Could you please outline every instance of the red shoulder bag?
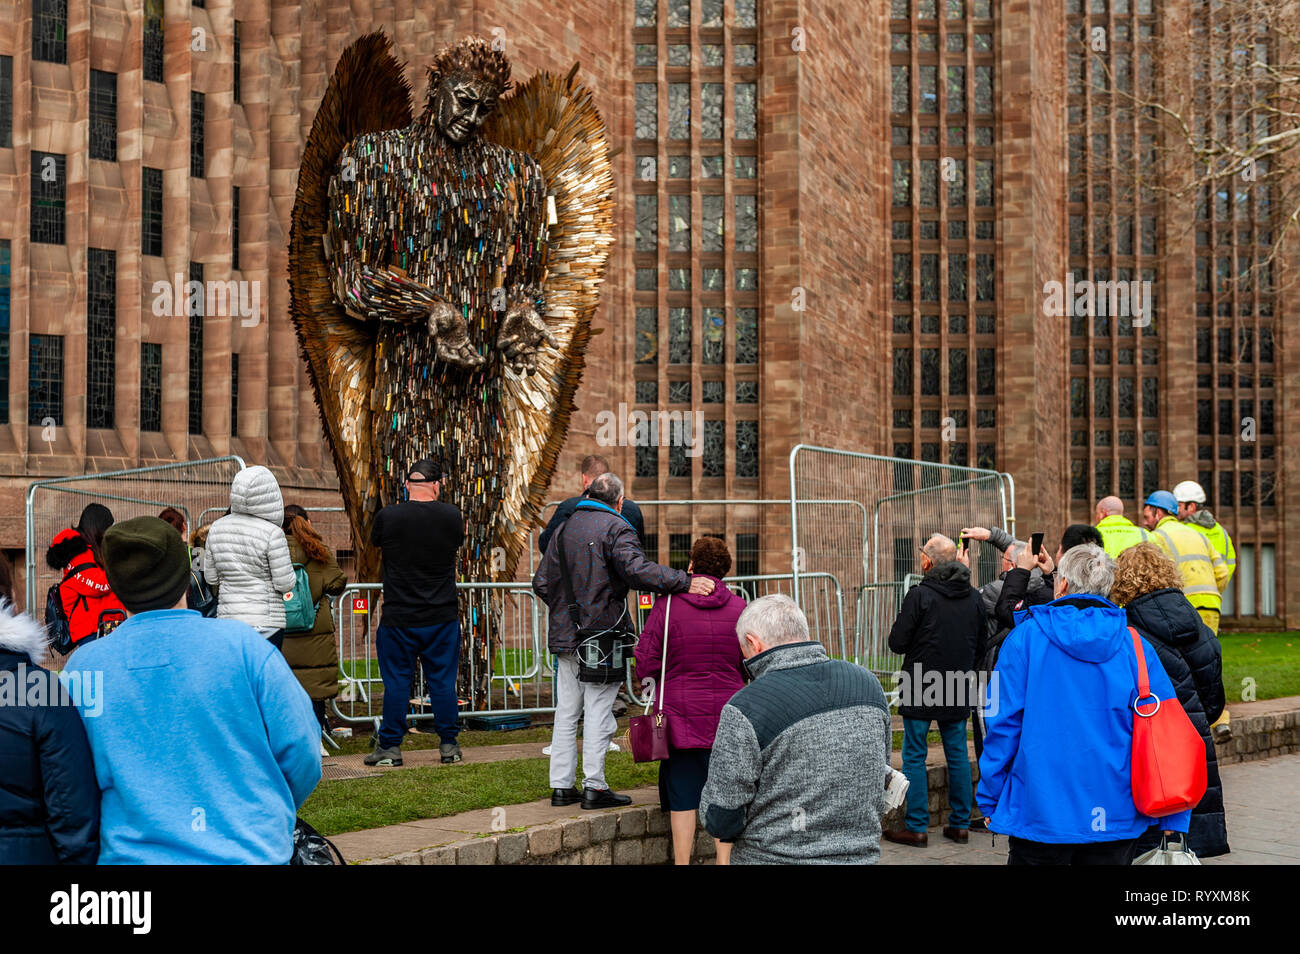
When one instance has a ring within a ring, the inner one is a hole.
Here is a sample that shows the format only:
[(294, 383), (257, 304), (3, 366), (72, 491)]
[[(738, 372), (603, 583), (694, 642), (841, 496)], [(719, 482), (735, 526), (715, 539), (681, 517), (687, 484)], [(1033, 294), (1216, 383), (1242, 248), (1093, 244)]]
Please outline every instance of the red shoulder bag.
[(1207, 787), (1206, 746), (1176, 697), (1171, 700), (1161, 700), (1151, 692), (1141, 638), (1133, 627), (1129, 628), (1137, 658), (1138, 674), (1138, 695), (1133, 704), (1134, 714), (1131, 763), (1131, 788), (1135, 807), (1146, 816), (1158, 818), (1194, 807), (1205, 794)]

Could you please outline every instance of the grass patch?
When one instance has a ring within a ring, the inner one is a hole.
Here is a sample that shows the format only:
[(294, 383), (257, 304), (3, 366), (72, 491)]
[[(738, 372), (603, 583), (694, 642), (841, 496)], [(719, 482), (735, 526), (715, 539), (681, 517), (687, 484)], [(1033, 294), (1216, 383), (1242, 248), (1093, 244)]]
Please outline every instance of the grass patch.
[[(327, 836), (421, 819), (443, 817), (467, 811), (538, 801), (550, 795), (547, 760), (541, 758), (461, 765), (444, 768), (413, 768), (390, 771), (376, 778), (322, 781), (298, 813), (303, 819)], [(606, 777), (613, 790), (624, 790), (657, 784), (658, 763), (634, 764), (629, 753), (610, 753), (606, 760)]]
[(1255, 698), (1262, 700), (1300, 694), (1300, 632), (1222, 634), (1220, 638), (1223, 655), (1223, 681), (1228, 703), (1244, 701), (1242, 697), (1243, 690), (1253, 682)]

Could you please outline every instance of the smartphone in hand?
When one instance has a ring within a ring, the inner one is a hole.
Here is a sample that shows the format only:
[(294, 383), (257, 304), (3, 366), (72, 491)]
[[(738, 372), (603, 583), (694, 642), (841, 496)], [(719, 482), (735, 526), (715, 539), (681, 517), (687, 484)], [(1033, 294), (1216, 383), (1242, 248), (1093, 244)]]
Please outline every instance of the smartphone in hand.
[(1031, 535), (1031, 553), (1036, 557), (1040, 552), (1042, 543), (1044, 536), (1044, 532), (1036, 532)]

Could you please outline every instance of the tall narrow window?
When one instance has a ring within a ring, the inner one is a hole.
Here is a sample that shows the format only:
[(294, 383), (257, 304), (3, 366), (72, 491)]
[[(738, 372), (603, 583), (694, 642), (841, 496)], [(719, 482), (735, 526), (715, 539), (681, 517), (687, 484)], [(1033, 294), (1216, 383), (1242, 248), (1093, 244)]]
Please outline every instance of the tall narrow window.
[(238, 425), (239, 421), (239, 403), (238, 399), (239, 377), (239, 353), (231, 353), (231, 373), (230, 377), (231, 387), (230, 437), (239, 437)]
[(191, 91), (191, 115), (190, 130), (191, 134), (190, 153), (190, 175), (195, 178), (204, 178), (206, 170), (205, 155), (205, 95), (199, 92)]
[(88, 278), (87, 285), (87, 405), (87, 428), (112, 428), (115, 424), (115, 353), (116, 331), (116, 252), (112, 250), (89, 248), (87, 259)]
[(33, 150), (31, 154), (31, 186), (30, 239), (33, 243), (65, 244), (66, 159), (64, 155), (40, 152)]
[(0, 424), (9, 424), (10, 346), (10, 323), (11, 245), (9, 240), (0, 240)]
[(163, 252), (162, 231), (163, 215), (163, 175), (161, 170), (142, 166), (142, 255), (162, 256)]
[(40, 61), (67, 64), (67, 0), (33, 0), (33, 24), (32, 28), (33, 48), (33, 59)]
[(236, 271), (240, 269), (240, 188), (236, 186), (232, 190), (231, 225), (231, 253), (232, 261), (231, 268)]
[(12, 56), (0, 56), (0, 148), (12, 148), (13, 111), (13, 85)]
[(143, 53), (143, 74), (146, 81), (163, 82), (164, 47), (163, 0), (144, 0)]
[(157, 432), (162, 430), (162, 364), (161, 359), (162, 347), (160, 343), (142, 342), (140, 362), (140, 431)]
[(117, 161), (117, 74), (91, 69), (90, 74), (89, 119), (89, 147), (91, 160)]
[(237, 20), (233, 22), (233, 103), (242, 103), (241, 72), (241, 22)]
[[(197, 306), (188, 308), (189, 340), (188, 434), (202, 434), (203, 384), (203, 336), (204, 328), (203, 295), (198, 295)], [(197, 281), (202, 289), (204, 281), (204, 266), (200, 263), (191, 262), (189, 268), (189, 281)]]
[(62, 336), (33, 334), (29, 336), (29, 410), (28, 425), (36, 427), (63, 426), (63, 390), (64, 370), (63, 366), (64, 340)]
[(735, 455), (735, 474), (737, 478), (758, 477), (758, 422), (754, 420), (742, 420), (736, 422)]

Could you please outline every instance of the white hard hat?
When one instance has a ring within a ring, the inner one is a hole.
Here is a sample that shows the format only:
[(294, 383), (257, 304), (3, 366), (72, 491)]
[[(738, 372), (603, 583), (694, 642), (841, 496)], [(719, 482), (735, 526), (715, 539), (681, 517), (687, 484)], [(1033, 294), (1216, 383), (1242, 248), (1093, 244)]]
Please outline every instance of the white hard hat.
[(1206, 493), (1199, 483), (1192, 481), (1183, 481), (1176, 485), (1173, 490), (1174, 497), (1180, 503), (1190, 502), (1204, 505), (1206, 501)]

